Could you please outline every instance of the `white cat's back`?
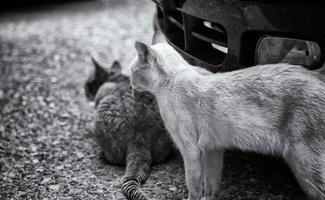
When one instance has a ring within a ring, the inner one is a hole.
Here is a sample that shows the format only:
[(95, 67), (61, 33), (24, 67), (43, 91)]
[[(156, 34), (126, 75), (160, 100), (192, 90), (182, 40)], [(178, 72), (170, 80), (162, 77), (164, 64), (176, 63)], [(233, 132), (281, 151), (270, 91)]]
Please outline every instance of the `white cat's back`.
[[(205, 85), (204, 89), (201, 93), (201, 109), (199, 109), (202, 130), (201, 141), (202, 145), (211, 146), (220, 143), (223, 145), (236, 146), (241, 146), (241, 149), (253, 150), (268, 153), (279, 153), (283, 154), (286, 148), (288, 135), (294, 133), (284, 133), (289, 123), (285, 121), (286, 115), (292, 115), (291, 110), (299, 112), (304, 108), (294, 104), (305, 104), (305, 106), (313, 106), (311, 101), (312, 96), (317, 97), (316, 101), (325, 101), (325, 85), (323, 81), (316, 75), (299, 66), (283, 64), (277, 65), (269, 65), (257, 66), (250, 68), (227, 73), (222, 73), (207, 77), (203, 79), (201, 84)], [(318, 115), (325, 112), (325, 102), (319, 106), (315, 112), (309, 115)], [(210, 124), (214, 124), (214, 130), (204, 130), (206, 126), (211, 128)], [(210, 131), (214, 131), (219, 134), (207, 135)], [(324, 123), (325, 118), (321, 118)], [(222, 142), (220, 139), (225, 138)], [(210, 136), (215, 139), (213, 141)]]

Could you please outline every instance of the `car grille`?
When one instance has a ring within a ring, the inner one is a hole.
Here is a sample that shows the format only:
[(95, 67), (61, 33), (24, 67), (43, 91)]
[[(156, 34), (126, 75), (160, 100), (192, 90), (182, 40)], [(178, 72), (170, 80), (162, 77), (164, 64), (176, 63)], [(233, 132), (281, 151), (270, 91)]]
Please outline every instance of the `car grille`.
[(170, 43), (194, 58), (206, 63), (210, 65), (217, 66), (223, 63), (227, 53), (228, 45), (228, 39), (227, 34), (224, 27), (218, 24), (201, 19), (187, 14), (183, 12), (180, 6), (182, 2), (177, 0), (173, 8), (165, 8), (158, 4), (157, 7), (157, 17), (159, 24), (159, 26), (167, 37)]

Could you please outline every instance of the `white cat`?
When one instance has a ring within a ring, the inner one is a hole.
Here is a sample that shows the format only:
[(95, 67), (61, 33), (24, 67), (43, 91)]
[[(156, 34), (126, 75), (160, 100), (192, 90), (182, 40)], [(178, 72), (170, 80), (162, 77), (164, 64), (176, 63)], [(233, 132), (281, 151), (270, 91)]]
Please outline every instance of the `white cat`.
[(172, 47), (165, 43), (148, 46), (137, 41), (135, 45), (138, 54), (131, 64), (131, 83), (135, 89), (149, 91), (157, 98), (159, 109), (165, 125), (183, 156), (185, 167), (187, 184), (189, 192), (188, 200), (198, 200), (203, 196), (208, 200), (216, 199), (215, 195), (219, 188), (223, 162), (223, 151), (227, 148), (236, 148), (268, 154), (279, 155), (283, 157), (294, 173), (301, 186), (311, 199), (325, 199), (325, 83), (324, 75), (302, 68), (304, 67), (285, 64), (262, 65), (231, 72), (203, 75), (199, 73), (178, 54)]

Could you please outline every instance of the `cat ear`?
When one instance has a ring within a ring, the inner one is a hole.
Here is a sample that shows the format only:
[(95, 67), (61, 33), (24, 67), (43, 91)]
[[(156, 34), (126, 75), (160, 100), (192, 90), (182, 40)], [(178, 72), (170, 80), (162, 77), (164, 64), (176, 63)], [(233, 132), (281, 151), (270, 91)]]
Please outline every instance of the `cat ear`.
[(91, 59), (95, 68), (95, 74), (96, 76), (102, 74), (102, 73), (106, 74), (107, 72), (105, 68), (93, 57), (91, 57)]
[(91, 74), (90, 77), (92, 77), (92, 79), (101, 83), (104, 83), (109, 78), (109, 74), (110, 74), (108, 70), (103, 66), (95, 59), (93, 58), (95, 57), (91, 57), (91, 59), (95, 68)]
[(107, 79), (109, 75), (105, 68), (95, 59), (91, 55), (92, 64), (93, 62), (94, 67), (91, 71), (87, 79), (85, 86), (85, 92), (87, 99), (93, 101), (95, 97), (97, 92), (100, 87)]
[(112, 69), (116, 71), (121, 71), (122, 68), (120, 62), (116, 60), (112, 63), (111, 68)]
[(165, 43), (167, 42), (166, 38), (162, 32), (157, 30), (157, 32), (156, 30), (152, 38), (152, 44)]
[(135, 43), (135, 47), (137, 51), (139, 61), (143, 64), (147, 64), (149, 59), (150, 53), (149, 47), (145, 44), (141, 42), (137, 41)]

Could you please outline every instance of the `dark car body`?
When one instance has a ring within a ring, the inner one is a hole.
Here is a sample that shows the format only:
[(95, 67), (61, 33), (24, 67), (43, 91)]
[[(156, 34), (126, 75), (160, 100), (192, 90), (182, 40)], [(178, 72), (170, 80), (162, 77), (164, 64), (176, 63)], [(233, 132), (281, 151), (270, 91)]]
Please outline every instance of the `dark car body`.
[[(319, 45), (320, 57), (317, 63), (307, 67), (311, 69), (319, 68), (324, 62), (325, 42), (325, 9), (323, 1), (273, 0), (176, 0), (154, 0), (157, 6), (157, 10), (154, 22), (155, 29), (159, 29), (166, 37), (169, 43), (181, 53), (186, 60), (195, 65), (199, 65), (213, 71), (229, 71), (258, 64), (256, 61), (257, 48), (262, 38), (269, 36), (291, 38), (312, 41)], [(213, 48), (215, 46), (219, 47), (219, 49)]]

